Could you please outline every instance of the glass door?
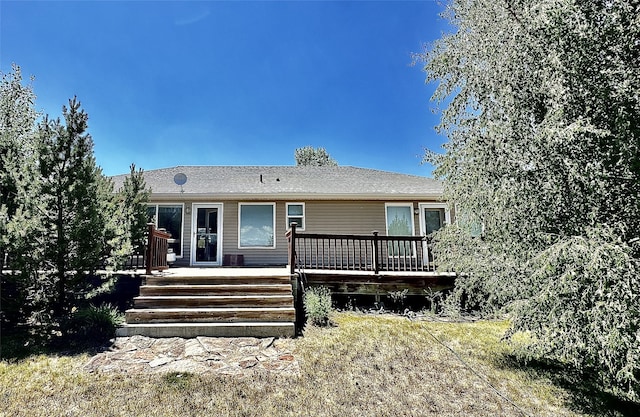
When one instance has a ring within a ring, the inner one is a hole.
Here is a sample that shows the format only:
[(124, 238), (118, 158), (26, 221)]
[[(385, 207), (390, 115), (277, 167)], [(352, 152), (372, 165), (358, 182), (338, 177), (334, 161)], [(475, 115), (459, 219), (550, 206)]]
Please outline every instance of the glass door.
[(221, 237), (220, 230), (222, 206), (218, 204), (193, 204), (193, 217), (192, 221), (193, 227), (192, 258), (192, 264), (197, 265), (220, 265), (221, 249)]
[(429, 235), (438, 230), (444, 225), (445, 221), (445, 212), (444, 208), (430, 208), (426, 207), (423, 208), (424, 222), (425, 227), (424, 234)]
[[(419, 205), (420, 217), (420, 227), (422, 236), (428, 236), (430, 235), (444, 226), (450, 223), (450, 214), (446, 203), (422, 203)], [(430, 248), (426, 241), (423, 244), (423, 262), (425, 266), (428, 265), (433, 268), (434, 258)]]

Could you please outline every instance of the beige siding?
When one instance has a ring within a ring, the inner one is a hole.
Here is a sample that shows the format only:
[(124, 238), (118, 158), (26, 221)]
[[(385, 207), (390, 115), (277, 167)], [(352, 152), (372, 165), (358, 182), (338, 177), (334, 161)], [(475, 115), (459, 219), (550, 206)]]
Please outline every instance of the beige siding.
[(276, 232), (275, 230), (276, 245), (275, 249), (271, 248), (257, 249), (242, 249), (238, 248), (238, 218), (239, 202), (252, 202), (247, 200), (241, 201), (228, 201), (224, 203), (223, 240), (223, 254), (243, 254), (245, 265), (249, 266), (264, 265), (287, 265), (287, 241), (284, 235), (285, 231), (284, 224), (285, 202), (276, 202)]
[[(306, 207), (306, 227), (305, 232), (312, 233), (362, 234), (367, 235), (376, 230), (382, 235), (386, 235), (386, 217), (384, 201), (345, 201), (343, 202), (307, 202)], [(414, 214), (414, 228), (416, 236), (420, 234), (420, 225), (419, 214)], [(417, 208), (419, 202), (405, 202)], [(395, 201), (393, 203), (404, 203)]]
[(378, 230), (381, 234), (385, 234), (385, 215), (384, 202), (375, 202), (343, 201), (341, 202), (310, 202), (306, 203), (306, 228), (304, 232), (311, 233), (361, 234), (369, 235), (374, 230)]
[(192, 220), (192, 202), (186, 202), (184, 207), (183, 218), (184, 223), (183, 226), (183, 241), (182, 245), (183, 253), (183, 258), (180, 264), (189, 265), (190, 263), (191, 250)]
[[(226, 254), (243, 254), (246, 266), (271, 265), (285, 265), (287, 261), (287, 250), (288, 246), (285, 234), (287, 229), (286, 220), (286, 202), (305, 203), (305, 223), (306, 228), (302, 233), (358, 234), (369, 235), (375, 230), (379, 231), (381, 235), (386, 235), (385, 201), (319, 201), (289, 200), (276, 202), (276, 249), (238, 249), (238, 202), (252, 202), (252, 200), (223, 201), (223, 228), (222, 237), (223, 241), (222, 256)], [(183, 240), (182, 244), (183, 256), (177, 263), (181, 265), (186, 265), (190, 264), (192, 213), (192, 201), (184, 202), (183, 219)], [(415, 234), (419, 235), (420, 220), (418, 215), (414, 215)], [(416, 209), (419, 202), (429, 202), (423, 200), (410, 202)], [(200, 204), (204, 201), (195, 201)]]

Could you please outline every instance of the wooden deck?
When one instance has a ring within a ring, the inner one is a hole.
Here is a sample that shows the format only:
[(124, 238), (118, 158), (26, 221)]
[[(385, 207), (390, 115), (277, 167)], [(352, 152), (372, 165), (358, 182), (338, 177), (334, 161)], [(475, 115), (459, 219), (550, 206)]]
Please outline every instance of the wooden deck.
[(142, 335), (158, 337), (235, 336), (294, 336), (302, 327), (302, 289), (322, 285), (328, 287), (336, 295), (372, 295), (378, 297), (401, 291), (406, 295), (426, 296), (429, 292), (453, 288), (456, 274), (437, 272), (427, 237), (413, 236), (379, 236), (376, 231), (370, 236), (310, 234), (298, 234), (294, 224), (287, 235), (289, 246), (287, 267), (251, 268), (247, 267), (169, 268), (166, 264), (166, 236), (158, 234), (150, 227), (149, 235), (154, 236), (155, 242), (147, 252), (146, 272), (139, 296), (134, 298), (134, 308), (126, 311), (126, 326), (120, 330), (120, 335)]
[(425, 296), (430, 291), (440, 291), (454, 288), (456, 273), (424, 272), (400, 272), (396, 271), (376, 273), (368, 271), (354, 271), (306, 270), (297, 272), (302, 282), (308, 286), (325, 286), (330, 289), (332, 293), (343, 295), (370, 295), (383, 296), (393, 292), (406, 290), (407, 295)]
[(334, 294), (357, 295), (385, 295), (391, 292), (404, 291), (411, 295), (425, 295), (425, 291), (436, 291), (453, 288), (456, 273), (438, 271), (431, 252), (429, 239), (422, 236), (380, 236), (376, 230), (370, 235), (346, 235), (297, 233), (295, 223), (287, 233), (289, 244), (289, 265), (291, 274), (297, 276), (301, 283), (312, 286), (323, 285), (329, 288)]
[[(280, 276), (290, 276), (293, 287), (294, 297), (300, 284), (310, 286), (327, 286), (334, 294), (351, 295), (386, 295), (390, 292), (406, 290), (408, 295), (424, 295), (428, 291), (439, 291), (454, 288), (456, 274), (449, 272), (423, 271), (381, 271), (377, 273), (370, 271), (316, 269), (296, 269), (292, 277), (290, 273), (290, 267), (213, 267), (205, 268), (183, 267), (170, 268), (161, 272), (156, 272), (150, 276), (163, 279), (163, 282), (178, 281), (189, 279), (204, 284), (209, 280), (223, 278), (238, 285), (246, 281), (245, 287), (251, 282), (246, 279), (253, 277)], [(175, 287), (176, 295), (181, 291), (179, 287)], [(207, 289), (203, 285), (202, 290)]]
[(289, 275), (289, 269), (285, 267), (215, 267), (171, 267), (165, 270), (158, 272), (154, 272), (149, 276), (166, 278), (203, 277), (230, 277), (228, 278), (238, 277), (280, 276)]
[[(424, 295), (428, 291), (439, 291), (454, 288), (456, 274), (451, 272), (423, 271), (381, 271), (377, 273), (371, 271), (317, 269), (296, 269), (293, 275), (290, 275), (290, 267), (210, 267), (206, 268), (184, 267), (173, 267), (160, 272), (155, 272), (152, 276), (161, 278), (166, 282), (173, 280), (177, 282), (186, 278), (193, 280), (201, 278), (200, 283), (204, 284), (209, 280), (226, 277), (228, 281), (239, 285), (245, 278), (273, 276), (291, 276), (294, 297), (300, 284), (310, 286), (327, 286), (334, 294), (351, 295), (386, 295), (390, 292), (406, 290), (408, 295)], [(175, 291), (180, 291), (178, 286)]]
[(213, 267), (209, 268), (171, 268), (144, 275), (139, 295), (134, 298), (134, 307), (126, 312), (126, 325), (117, 332), (121, 336), (142, 335), (154, 337), (185, 337), (208, 336), (224, 337), (253, 336), (261, 337), (272, 336), (292, 337), (303, 328), (302, 299), (302, 289), (320, 285), (328, 287), (334, 294), (345, 295), (385, 296), (397, 291), (405, 291), (405, 295), (426, 296), (428, 291), (436, 291), (454, 287), (455, 275), (429, 271), (415, 272), (393, 271), (389, 272), (322, 270), (300, 270), (291, 275), (289, 267), (271, 268), (235, 268)]

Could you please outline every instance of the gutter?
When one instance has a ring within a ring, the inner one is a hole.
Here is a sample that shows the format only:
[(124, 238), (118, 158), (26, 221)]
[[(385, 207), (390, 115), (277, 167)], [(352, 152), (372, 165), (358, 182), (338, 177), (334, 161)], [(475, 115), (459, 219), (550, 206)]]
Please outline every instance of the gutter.
[(235, 200), (300, 200), (309, 201), (366, 200), (388, 201), (401, 200), (432, 200), (443, 201), (442, 194), (433, 192), (421, 194), (409, 193), (386, 194), (380, 193), (332, 194), (283, 193), (152, 193), (149, 198), (153, 200), (190, 201)]

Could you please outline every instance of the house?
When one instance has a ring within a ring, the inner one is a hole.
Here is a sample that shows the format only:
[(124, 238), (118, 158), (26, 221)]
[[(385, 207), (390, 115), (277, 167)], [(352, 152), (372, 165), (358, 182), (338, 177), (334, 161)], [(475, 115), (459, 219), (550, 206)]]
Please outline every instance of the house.
[[(317, 167), (297, 166), (179, 166), (171, 168), (144, 171), (146, 185), (152, 190), (149, 202), (149, 217), (160, 228), (165, 228), (171, 235), (169, 246), (176, 255), (176, 266), (219, 266), (234, 265), (257, 266), (286, 266), (288, 259), (288, 244), (285, 234), (291, 223), (296, 222), (298, 232), (311, 233), (369, 235), (375, 230), (382, 236), (394, 235), (423, 236), (432, 232), (451, 220), (446, 203), (441, 200), (443, 190), (441, 182), (429, 178), (348, 166)], [(122, 186), (125, 175), (113, 177), (116, 189)]]
[[(442, 200), (442, 183), (429, 178), (355, 167), (243, 166), (179, 166), (144, 172), (145, 182), (152, 191), (148, 207), (150, 220), (170, 233), (169, 239), (162, 233), (162, 250), (146, 258), (164, 260), (167, 242), (176, 258), (174, 266), (205, 268), (171, 268), (159, 274), (147, 274), (131, 309), (126, 312), (126, 324), (118, 333), (123, 336), (138, 334), (157, 337), (234, 336), (292, 336), (303, 327), (301, 289), (321, 284), (340, 294), (380, 295), (407, 289), (414, 295), (424, 296), (424, 288), (451, 288), (454, 275), (437, 272), (425, 236), (451, 221), (447, 206)], [(122, 187), (125, 175), (113, 177), (116, 188)], [(273, 267), (279, 268), (217, 268), (218, 266)]]

